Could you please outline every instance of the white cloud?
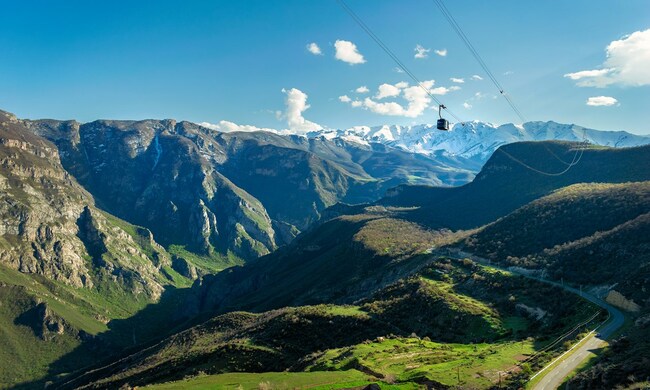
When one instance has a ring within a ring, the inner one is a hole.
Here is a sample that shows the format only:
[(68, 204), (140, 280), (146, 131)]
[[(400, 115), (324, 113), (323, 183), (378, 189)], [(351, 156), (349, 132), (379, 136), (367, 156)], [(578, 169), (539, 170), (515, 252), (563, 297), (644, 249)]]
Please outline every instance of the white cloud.
[[(452, 91), (459, 90), (460, 86), (441, 87), (433, 88), (435, 80), (427, 80), (418, 85), (409, 86), (409, 83), (403, 81), (395, 84), (384, 83), (379, 86), (376, 94), (373, 98), (368, 97), (362, 100), (354, 100), (349, 102), (352, 107), (360, 107), (375, 113), (383, 115), (398, 116), (413, 118), (420, 116), (430, 106), (432, 98), (426, 92), (433, 94), (443, 95)], [(405, 104), (397, 101), (379, 101), (388, 98), (398, 98), (406, 102)]]
[(606, 47), (606, 59), (600, 69), (588, 70), (565, 74), (564, 77), (577, 81), (577, 85), (583, 87), (604, 87), (609, 85), (638, 86), (650, 85), (650, 29), (642, 31), (637, 31), (619, 40), (613, 41)]
[(294, 87), (288, 90), (282, 88), (282, 92), (286, 94), (285, 104), (286, 106), (286, 110), (283, 116), (287, 121), (288, 127), (289, 130), (296, 133), (302, 133), (322, 129), (323, 127), (304, 118), (302, 113), (311, 107), (307, 103), (308, 96), (303, 92)]
[(443, 57), (447, 56), (447, 49), (441, 49), (439, 50), (434, 50), (434, 52), (438, 55)]
[(472, 75), (471, 78), (472, 80), (476, 80), (479, 81), (484, 79), (481, 76), (477, 75)]
[(573, 73), (568, 73), (563, 76), (574, 80), (579, 80), (583, 78), (590, 77), (597, 77), (605, 75), (611, 71), (613, 69), (603, 69), (599, 70), (591, 70), (581, 71)]
[(466, 81), (462, 78), (456, 78), (452, 77), (451, 79), (450, 77), (450, 81), (454, 82), (455, 83), (463, 83)]
[(368, 93), (369, 91), (368, 87), (366, 86), (360, 86), (354, 91), (357, 93), (363, 94), (364, 93)]
[(320, 48), (316, 43), (313, 42), (307, 45), (307, 50), (311, 53), (315, 55), (322, 55), (322, 52)]
[(598, 96), (594, 97), (589, 97), (587, 100), (586, 104), (589, 106), (611, 106), (617, 104), (618, 102), (616, 98), (605, 96)]
[(351, 64), (349, 65), (361, 64), (366, 62), (363, 56), (359, 53), (355, 44), (349, 41), (341, 40), (336, 40), (334, 45), (336, 50), (335, 58), (342, 61)]
[(503, 73), (504, 76), (508, 76), (514, 74), (514, 71), (509, 70)]
[(348, 103), (352, 101), (350, 97), (346, 95), (343, 95), (338, 97), (339, 101), (343, 102), (344, 103)]
[(384, 84), (379, 85), (377, 94), (375, 96), (376, 99), (381, 99), (389, 97), (393, 97), (398, 96), (401, 92), (400, 88), (394, 85), (384, 83)]
[(419, 44), (417, 44), (414, 50), (415, 52), (414, 58), (417, 59), (424, 59), (428, 57), (428, 53), (430, 52), (430, 49), (425, 48)]
[(233, 132), (240, 131), (244, 132), (263, 131), (278, 133), (278, 131), (274, 129), (266, 128), (260, 128), (255, 126), (249, 125), (240, 125), (229, 121), (223, 120), (215, 124), (207, 122), (203, 122), (199, 123), (200, 126), (208, 128), (214, 130), (224, 132)]
[(380, 103), (376, 102), (369, 98), (365, 98), (363, 102), (364, 107), (368, 108), (371, 111), (382, 115), (401, 116), (405, 116), (405, 109), (399, 104), (395, 102), (388, 102)]
[(453, 86), (449, 87), (438, 87), (431, 89), (430, 90), (431, 93), (435, 95), (445, 95), (451, 91), (455, 91), (460, 89), (460, 87), (456, 86)]
[[(431, 98), (427, 94), (419, 85), (411, 86), (406, 82), (399, 82), (395, 84), (389, 84), (385, 83), (380, 85), (374, 99), (368, 97), (363, 100), (355, 100), (350, 102), (351, 107), (361, 107), (381, 115), (400, 116), (409, 117), (413, 118), (421, 115), (431, 102)], [(390, 97), (401, 97), (406, 101), (406, 105), (394, 101), (380, 102), (377, 100), (389, 98)], [(422, 81), (422, 86), (429, 91), (434, 85), (434, 80)]]
[(463, 103), (463, 107), (466, 109), (470, 110), (473, 106), (469, 103), (467, 101)]
[[(264, 131), (280, 134), (303, 134), (309, 131), (324, 129), (318, 124), (305, 119), (302, 114), (311, 107), (307, 103), (308, 96), (303, 92), (295, 88), (281, 90), (286, 96), (285, 101), (286, 109), (284, 112), (275, 110), (274, 114), (278, 120), (287, 119), (288, 128), (283, 130), (267, 128), (262, 128), (251, 125), (240, 125), (231, 121), (222, 120), (215, 124), (207, 122), (202, 122), (198, 125), (214, 130), (224, 132), (234, 132), (239, 131), (243, 132)], [(355, 103), (348, 96), (344, 95), (338, 99), (346, 103), (351, 103), (354, 107)]]
[(401, 68), (397, 67), (396, 66), (393, 70), (398, 73), (404, 73), (404, 72)]

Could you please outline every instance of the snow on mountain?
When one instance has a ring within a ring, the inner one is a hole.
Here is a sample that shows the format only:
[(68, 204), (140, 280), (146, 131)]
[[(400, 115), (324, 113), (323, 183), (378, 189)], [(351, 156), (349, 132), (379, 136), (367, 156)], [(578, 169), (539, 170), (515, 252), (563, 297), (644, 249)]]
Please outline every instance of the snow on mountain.
[(559, 140), (580, 142), (584, 140), (592, 144), (615, 147), (629, 147), (650, 144), (650, 137), (637, 135), (622, 131), (603, 131), (585, 128), (574, 124), (562, 124), (551, 121), (545, 122), (525, 122), (523, 126), (511, 124), (497, 125), (476, 121), (456, 125), (448, 132), (437, 130), (435, 125), (426, 124), (411, 126), (387, 125), (373, 127), (358, 126), (342, 130), (323, 130), (307, 133), (307, 138), (322, 137), (329, 139), (341, 138), (347, 141), (365, 144), (372, 142), (385, 144), (419, 154), (432, 155), (438, 153), (449, 156), (457, 156), (485, 161), (499, 147), (505, 144), (522, 141)]

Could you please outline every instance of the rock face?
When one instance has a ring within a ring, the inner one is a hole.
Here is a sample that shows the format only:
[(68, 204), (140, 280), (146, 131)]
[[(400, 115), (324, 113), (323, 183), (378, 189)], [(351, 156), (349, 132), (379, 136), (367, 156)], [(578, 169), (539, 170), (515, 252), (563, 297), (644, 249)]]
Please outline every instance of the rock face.
[(38, 303), (34, 302), (33, 307), (22, 314), (15, 320), (16, 324), (28, 326), (40, 340), (51, 341), (58, 335), (66, 333), (82, 339), (90, 337), (89, 335), (82, 331), (77, 330), (55, 312), (49, 308), (47, 304), (43, 302)]
[[(56, 146), (27, 130), (24, 122), (7, 113), (0, 112), (0, 220), (0, 263), (24, 273), (42, 275), (49, 279), (75, 287), (93, 288), (97, 283), (114, 283), (130, 293), (143, 294), (150, 299), (157, 299), (163, 289), (160, 281), (159, 268), (170, 261), (164, 250), (151, 240), (146, 251), (137, 241), (140, 235), (133, 236), (120, 227), (115, 218), (107, 215), (95, 208), (93, 197), (62, 167)], [(74, 125), (66, 124), (66, 128), (74, 130)]]
[(259, 257), (290, 241), (299, 232), (318, 219), (323, 210), (339, 201), (363, 202), (377, 200), (386, 189), (400, 183), (413, 182), (426, 184), (463, 183), (473, 177), (472, 171), (459, 167), (466, 162), (447, 158), (435, 160), (378, 144), (371, 145), (314, 137), (282, 136), (271, 133), (222, 133), (188, 122), (169, 120), (122, 121), (98, 121), (82, 124), (72, 121), (25, 121), (32, 132), (54, 142), (60, 151), (62, 164), (95, 198), (101, 206), (111, 213), (132, 223), (149, 228), (160, 243), (183, 245), (189, 250), (203, 254), (231, 252), (245, 259)]
[(210, 164), (199, 145), (207, 145), (200, 127), (185, 122), (177, 123), (173, 120), (132, 122), (128, 121), (98, 121), (82, 125), (74, 122), (40, 121), (30, 123), (31, 130), (54, 141), (61, 152), (61, 162), (97, 200), (108, 211), (132, 223), (148, 227), (163, 245), (180, 244), (191, 250), (207, 254), (215, 250), (224, 251), (230, 250), (243, 257), (257, 257), (275, 249), (275, 240), (270, 218), (258, 200), (234, 185)]
[(607, 294), (606, 298), (606, 302), (610, 303), (610, 304), (620, 308), (629, 312), (640, 312), (641, 307), (632, 300), (627, 299), (619, 291), (612, 290)]

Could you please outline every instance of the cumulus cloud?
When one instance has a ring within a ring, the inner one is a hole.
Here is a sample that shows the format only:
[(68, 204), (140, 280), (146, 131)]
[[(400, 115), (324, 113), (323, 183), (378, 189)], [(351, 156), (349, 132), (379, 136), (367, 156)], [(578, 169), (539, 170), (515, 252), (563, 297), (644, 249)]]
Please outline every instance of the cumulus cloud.
[(463, 83), (466, 81), (462, 78), (456, 78), (452, 77), (451, 79), (450, 77), (450, 81), (454, 82), (455, 83)]
[[(425, 110), (430, 106), (432, 98), (427, 94), (427, 90), (432, 94), (444, 94), (461, 88), (457, 86), (433, 88), (435, 81), (433, 80), (422, 81), (422, 87), (419, 85), (410, 86), (408, 82), (400, 82), (393, 84), (383, 83), (377, 89), (377, 93), (372, 97), (367, 97), (362, 100), (353, 100), (348, 103), (353, 107), (363, 108), (377, 114), (395, 116), (401, 116), (413, 118), (422, 115)], [(382, 101), (389, 98), (399, 98), (399, 101)]]
[(613, 41), (606, 47), (606, 59), (599, 69), (587, 70), (564, 74), (564, 77), (577, 81), (577, 85), (583, 87), (605, 87), (609, 85), (636, 86), (650, 85), (650, 29), (642, 31), (638, 31), (626, 36), (619, 40)]
[(313, 42), (307, 45), (307, 50), (311, 53), (315, 55), (322, 55), (322, 52), (320, 48), (316, 43)]
[(471, 78), (472, 80), (476, 80), (479, 81), (484, 79), (481, 76), (477, 75), (472, 75)]
[(384, 83), (384, 84), (379, 85), (377, 94), (375, 96), (376, 99), (381, 99), (389, 97), (393, 97), (398, 96), (401, 92), (401, 90), (399, 86)]
[(404, 73), (404, 72), (401, 68), (397, 67), (396, 66), (393, 70), (398, 73)]
[(463, 103), (463, 107), (466, 109), (470, 110), (473, 106), (468, 102), (467, 101)]
[(283, 116), (287, 121), (288, 127), (289, 130), (296, 133), (302, 133), (322, 129), (323, 127), (304, 118), (302, 114), (311, 107), (307, 103), (308, 95), (296, 88), (292, 88), (288, 90), (282, 88), (282, 92), (286, 94), (285, 104), (286, 106), (286, 110)]
[(414, 50), (415, 52), (414, 58), (417, 59), (424, 59), (428, 57), (428, 53), (430, 52), (430, 49), (425, 48), (419, 44), (417, 44)]
[[(281, 89), (286, 96), (285, 101), (286, 111), (268, 111), (275, 115), (276, 119), (287, 121), (288, 128), (280, 130), (269, 128), (262, 128), (251, 125), (241, 125), (230, 121), (222, 120), (215, 124), (208, 122), (202, 122), (198, 125), (214, 130), (224, 132), (244, 132), (265, 131), (280, 134), (303, 134), (310, 131), (323, 129), (323, 126), (308, 120), (303, 117), (303, 113), (311, 107), (307, 103), (308, 95), (296, 88), (288, 89)], [(355, 102), (350, 99), (347, 95), (339, 96), (339, 100), (345, 103), (350, 103), (354, 106)]]
[(338, 97), (339, 101), (343, 102), (344, 103), (348, 103), (352, 101), (352, 100), (349, 96), (345, 95), (343, 95)]
[(240, 125), (229, 121), (223, 120), (215, 124), (207, 122), (203, 122), (199, 123), (200, 126), (208, 128), (214, 130), (224, 132), (233, 132), (240, 131), (244, 132), (263, 131), (278, 133), (278, 131), (274, 129), (266, 128), (260, 128), (255, 126), (249, 125)]
[(447, 49), (441, 49), (439, 50), (434, 50), (435, 54), (436, 54), (443, 57), (447, 56)]
[(617, 104), (618, 102), (616, 98), (605, 96), (598, 96), (594, 97), (589, 97), (587, 100), (586, 104), (589, 106), (611, 106)]
[(334, 46), (336, 50), (335, 57), (337, 59), (352, 65), (365, 63), (366, 61), (363, 56), (359, 52), (355, 44), (349, 41), (341, 40), (336, 40)]
[(361, 94), (370, 92), (367, 86), (359, 86), (355, 91), (355, 92)]

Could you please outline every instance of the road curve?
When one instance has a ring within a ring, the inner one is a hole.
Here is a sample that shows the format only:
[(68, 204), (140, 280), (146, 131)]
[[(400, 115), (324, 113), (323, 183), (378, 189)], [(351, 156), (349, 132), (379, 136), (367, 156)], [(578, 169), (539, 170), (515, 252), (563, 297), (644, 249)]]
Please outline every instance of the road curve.
[[(606, 339), (624, 324), (624, 316), (620, 311), (603, 301), (589, 294), (583, 292), (581, 296), (607, 310), (610, 316), (609, 320), (603, 325), (587, 336), (587, 340), (571, 351), (565, 359), (558, 365), (547, 371), (543, 370), (536, 375), (543, 375), (541, 380), (534, 385), (533, 390), (550, 390), (557, 389), (574, 370), (584, 361), (589, 358), (593, 350), (600, 348), (606, 345)], [(569, 287), (564, 289), (580, 294), (580, 291)]]
[[(552, 390), (557, 389), (572, 372), (585, 360), (589, 358), (591, 351), (602, 347), (606, 344), (605, 340), (624, 324), (624, 316), (619, 310), (593, 295), (584, 292), (575, 288), (553, 281), (540, 278), (513, 270), (493, 265), (489, 261), (470, 254), (458, 251), (456, 259), (469, 258), (476, 262), (531, 279), (556, 286), (580, 296), (608, 311), (609, 315), (608, 321), (589, 334), (586, 338), (587, 340), (567, 353), (568, 356), (558, 365), (550, 369), (546, 369), (556, 361), (554, 361), (536, 373), (533, 377), (541, 376), (541, 379), (534, 385), (533, 390)], [(445, 255), (450, 257), (450, 253)]]

